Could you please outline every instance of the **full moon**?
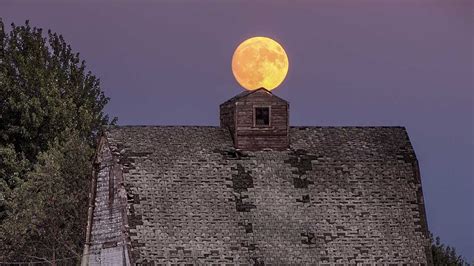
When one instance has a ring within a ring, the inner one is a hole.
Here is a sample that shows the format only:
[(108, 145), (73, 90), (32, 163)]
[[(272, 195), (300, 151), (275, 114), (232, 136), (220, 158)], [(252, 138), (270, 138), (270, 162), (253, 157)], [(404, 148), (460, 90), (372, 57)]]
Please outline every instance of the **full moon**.
[(289, 63), (287, 55), (285, 51), (281, 45), (272, 39), (265, 37), (254, 37), (244, 41), (238, 46), (233, 55), (232, 62), (232, 70), (236, 79), (241, 86), (248, 90), (254, 90), (262, 87), (268, 90), (272, 90), (281, 84), (287, 75)]

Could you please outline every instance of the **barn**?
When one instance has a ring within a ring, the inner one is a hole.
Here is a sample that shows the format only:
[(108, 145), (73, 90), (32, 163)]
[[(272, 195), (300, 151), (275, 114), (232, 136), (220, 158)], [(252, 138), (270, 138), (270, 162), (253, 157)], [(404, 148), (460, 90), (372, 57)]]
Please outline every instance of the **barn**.
[(111, 126), (104, 128), (99, 141), (91, 190), (86, 244), (84, 250), (82, 265), (181, 264), (304, 264), (327, 265), (370, 264), (391, 265), (412, 264), (431, 265), (431, 255), (419, 168), (416, 156), (404, 127), (294, 127), (289, 124), (289, 103), (264, 88), (241, 93), (220, 105), (220, 126)]

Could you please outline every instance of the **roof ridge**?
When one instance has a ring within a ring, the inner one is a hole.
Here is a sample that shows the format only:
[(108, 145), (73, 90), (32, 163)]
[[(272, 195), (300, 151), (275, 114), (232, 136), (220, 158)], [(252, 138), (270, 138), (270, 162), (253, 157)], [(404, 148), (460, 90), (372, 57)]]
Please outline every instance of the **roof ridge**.
[[(159, 125), (158, 124), (154, 125), (147, 124), (145, 125), (132, 125), (129, 124), (125, 125), (105, 125), (102, 127), (107, 128), (119, 128), (134, 127), (141, 128), (139, 127), (146, 128), (144, 127), (155, 128), (163, 128), (168, 127), (170, 128), (183, 127), (210, 128), (221, 128), (220, 126), (216, 125)], [(298, 125), (296, 126), (290, 126), (290, 128), (403, 128), (407, 129), (406, 128), (405, 126), (389, 126), (380, 125), (382, 126), (360, 125), (342, 126), (320, 125), (322, 126), (316, 125)]]
[(264, 90), (264, 91), (269, 93), (273, 96), (278, 97), (280, 100), (281, 98), (275, 95), (269, 90), (265, 89), (264, 87), (260, 87), (260, 88), (253, 90), (246, 90), (238, 94), (224, 102), (220, 105), (228, 104), (226, 103), (232, 102), (241, 98), (246, 97), (258, 91)]
[(169, 128), (176, 127), (190, 127), (209, 128), (220, 128), (220, 126), (216, 125), (215, 126), (211, 125), (106, 125), (102, 127), (109, 128), (118, 128), (131, 127), (135, 127), (139, 128), (141, 127), (158, 128), (171, 127)]

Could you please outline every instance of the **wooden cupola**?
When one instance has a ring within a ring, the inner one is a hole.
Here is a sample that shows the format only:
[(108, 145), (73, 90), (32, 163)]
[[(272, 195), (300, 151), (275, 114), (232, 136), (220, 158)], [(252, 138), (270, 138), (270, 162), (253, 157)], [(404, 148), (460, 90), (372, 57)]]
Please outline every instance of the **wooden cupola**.
[(220, 105), (220, 126), (229, 130), (233, 140), (235, 149), (255, 151), (264, 149), (283, 150), (289, 148), (289, 103), (273, 94), (264, 88), (261, 88), (256, 90), (243, 92), (225, 102)]

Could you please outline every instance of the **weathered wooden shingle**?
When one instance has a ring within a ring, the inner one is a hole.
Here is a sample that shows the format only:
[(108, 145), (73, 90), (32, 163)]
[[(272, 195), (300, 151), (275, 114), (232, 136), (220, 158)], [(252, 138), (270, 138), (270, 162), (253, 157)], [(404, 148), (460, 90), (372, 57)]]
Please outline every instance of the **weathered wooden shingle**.
[(289, 132), (290, 148), (282, 151), (269, 150), (252, 152), (235, 150), (229, 131), (218, 127), (168, 126), (122, 126), (107, 128), (105, 132), (106, 145), (120, 169), (127, 197), (126, 234), (132, 263), (264, 263), (271, 264), (352, 263), (428, 263), (429, 247), (420, 178), (416, 158), (405, 129), (401, 127), (292, 127)]

